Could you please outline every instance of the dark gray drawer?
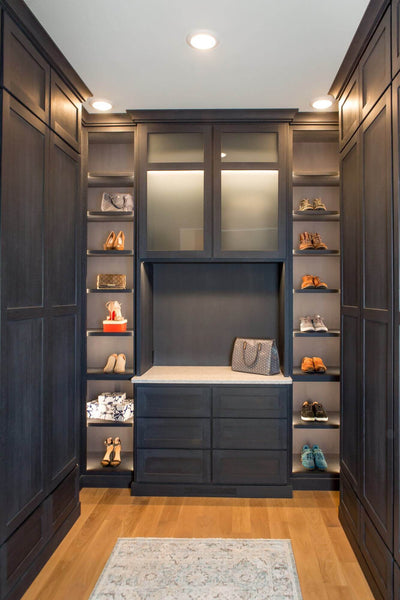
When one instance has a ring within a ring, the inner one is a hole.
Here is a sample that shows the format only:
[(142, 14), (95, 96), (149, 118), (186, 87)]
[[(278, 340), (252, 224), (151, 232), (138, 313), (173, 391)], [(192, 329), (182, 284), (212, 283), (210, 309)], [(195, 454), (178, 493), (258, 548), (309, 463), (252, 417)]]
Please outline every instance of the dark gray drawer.
[(288, 391), (286, 386), (277, 386), (273, 387), (255, 386), (230, 387), (226, 386), (215, 386), (213, 389), (213, 417), (252, 418), (286, 418), (288, 407)]
[(245, 484), (254, 485), (259, 484), (268, 485), (287, 484), (288, 462), (287, 452), (281, 451), (241, 450), (215, 450), (213, 453), (213, 483), (232, 484)]
[(392, 580), (393, 574), (393, 560), (391, 555), (385, 544), (364, 509), (361, 506), (361, 532), (360, 547), (375, 580), (384, 598), (389, 598), (391, 593)]
[(135, 476), (136, 482), (169, 483), (210, 483), (210, 451), (204, 450), (185, 450), (167, 449), (163, 450), (155, 449), (137, 450), (137, 470)]
[(148, 385), (139, 386), (135, 385), (135, 413), (136, 417), (209, 417), (211, 414), (211, 391), (209, 387), (193, 386)]
[(143, 448), (210, 448), (210, 419), (194, 418), (137, 418), (137, 446)]
[(281, 419), (237, 419), (225, 418), (225, 419), (213, 419), (213, 442), (215, 448), (224, 449), (260, 449), (279, 450), (287, 448), (287, 439), (288, 435), (287, 428), (287, 420)]

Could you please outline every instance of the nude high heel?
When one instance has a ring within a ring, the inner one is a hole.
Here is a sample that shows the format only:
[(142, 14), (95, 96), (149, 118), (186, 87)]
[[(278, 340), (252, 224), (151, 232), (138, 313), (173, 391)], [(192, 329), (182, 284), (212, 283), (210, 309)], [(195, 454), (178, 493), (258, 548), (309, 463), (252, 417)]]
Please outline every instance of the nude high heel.
[(109, 312), (109, 319), (115, 321), (125, 320), (124, 319), (121, 312), (121, 304), (117, 301), (108, 301), (105, 305)]
[(108, 236), (103, 246), (104, 250), (110, 250), (114, 249), (114, 245), (116, 241), (116, 236), (114, 231), (111, 231)]
[[(112, 437), (108, 437), (104, 442), (106, 449), (105, 455), (101, 461), (102, 467), (109, 466), (111, 462), (111, 453), (113, 452), (114, 448), (114, 444), (113, 439)], [(119, 441), (119, 438), (115, 438), (118, 439)]]
[(113, 372), (116, 365), (117, 357), (117, 353), (116, 355), (115, 353), (108, 356), (107, 362), (103, 370), (105, 374), (106, 373), (111, 373)]
[(119, 437), (114, 438), (114, 456), (112, 460), (110, 462), (110, 466), (113, 467), (118, 467), (121, 463), (121, 441)]
[(113, 249), (121, 251), (124, 250), (125, 238), (125, 233), (124, 235), (123, 231), (119, 231), (115, 238), (113, 245)]
[(125, 355), (121, 353), (117, 357), (116, 362), (114, 368), (114, 372), (117, 373), (125, 373), (126, 357)]

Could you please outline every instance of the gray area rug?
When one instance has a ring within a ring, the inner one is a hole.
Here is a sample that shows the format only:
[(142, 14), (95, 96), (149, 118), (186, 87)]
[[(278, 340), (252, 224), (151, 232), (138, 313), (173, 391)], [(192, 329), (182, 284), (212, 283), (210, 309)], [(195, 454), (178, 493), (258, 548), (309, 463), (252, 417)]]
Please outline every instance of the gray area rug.
[(290, 540), (252, 539), (150, 538), (119, 538), (89, 600), (301, 600), (301, 593)]

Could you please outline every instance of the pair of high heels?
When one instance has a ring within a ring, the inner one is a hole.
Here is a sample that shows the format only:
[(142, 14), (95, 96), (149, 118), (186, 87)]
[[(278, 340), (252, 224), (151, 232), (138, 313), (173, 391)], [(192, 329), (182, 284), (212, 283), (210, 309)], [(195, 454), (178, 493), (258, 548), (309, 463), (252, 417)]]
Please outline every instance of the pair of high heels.
[(125, 373), (126, 357), (124, 353), (118, 354), (115, 353), (108, 356), (107, 362), (103, 370), (105, 374), (106, 373)]
[(108, 236), (103, 246), (104, 250), (117, 250), (121, 251), (124, 250), (125, 238), (125, 234), (121, 230), (116, 235), (114, 231), (111, 231)]
[(108, 437), (104, 442), (106, 447), (106, 451), (101, 463), (103, 467), (109, 466), (114, 467), (118, 467), (121, 463), (121, 441), (119, 437), (115, 437), (114, 441), (112, 437)]
[(109, 312), (109, 319), (115, 321), (121, 321), (125, 319), (122, 315), (121, 310), (121, 304), (117, 301), (108, 301), (105, 305)]

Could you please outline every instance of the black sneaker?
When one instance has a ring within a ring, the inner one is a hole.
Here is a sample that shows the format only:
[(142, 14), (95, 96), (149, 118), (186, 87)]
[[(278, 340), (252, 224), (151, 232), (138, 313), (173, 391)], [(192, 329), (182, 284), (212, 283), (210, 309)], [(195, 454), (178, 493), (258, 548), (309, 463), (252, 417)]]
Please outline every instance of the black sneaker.
[(315, 415), (313, 409), (313, 405), (310, 401), (306, 401), (302, 404), (301, 411), (301, 420), (306, 421), (315, 421)]
[(312, 410), (315, 417), (315, 420), (318, 421), (324, 422), (328, 421), (328, 417), (321, 403), (315, 401), (315, 402), (312, 403)]

